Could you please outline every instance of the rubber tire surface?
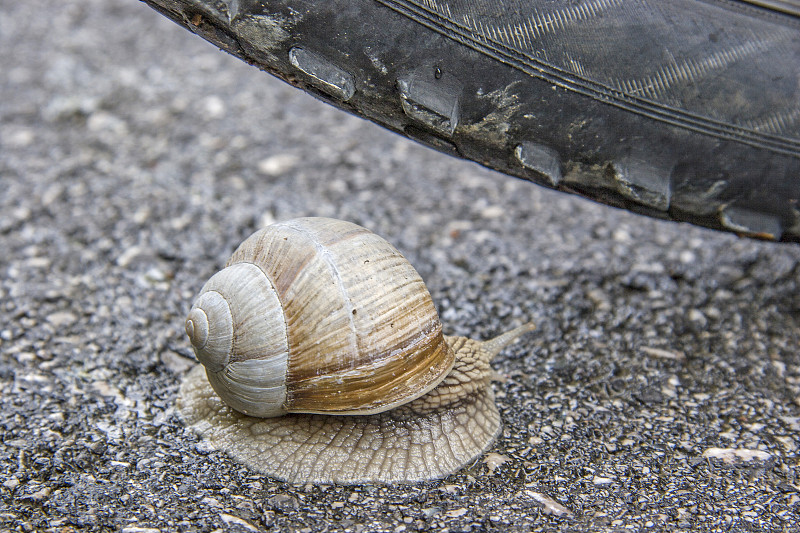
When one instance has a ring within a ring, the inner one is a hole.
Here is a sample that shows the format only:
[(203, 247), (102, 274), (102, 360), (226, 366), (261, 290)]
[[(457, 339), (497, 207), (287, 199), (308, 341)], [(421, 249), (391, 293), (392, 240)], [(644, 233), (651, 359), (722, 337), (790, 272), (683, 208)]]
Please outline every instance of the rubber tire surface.
[(496, 2), (485, 0), (142, 0), (165, 15), (228, 52), (336, 106), (447, 153), (463, 157), (505, 173), (647, 215), (687, 222), (758, 238), (800, 242), (800, 1), (667, 0), (540, 0)]

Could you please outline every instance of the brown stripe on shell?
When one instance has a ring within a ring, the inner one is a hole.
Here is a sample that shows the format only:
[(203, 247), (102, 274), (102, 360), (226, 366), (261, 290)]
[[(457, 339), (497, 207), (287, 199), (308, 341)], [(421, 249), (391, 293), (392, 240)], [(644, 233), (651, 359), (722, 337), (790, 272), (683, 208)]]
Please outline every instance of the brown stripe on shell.
[(376, 359), (373, 365), (365, 364), (350, 372), (340, 372), (329, 375), (300, 379), (290, 378), (291, 387), (287, 391), (287, 402), (295, 412), (343, 414), (370, 414), (384, 411), (413, 400), (425, 394), (435, 387), (450, 370), (455, 356), (439, 331), (435, 335), (424, 337), (419, 342)]

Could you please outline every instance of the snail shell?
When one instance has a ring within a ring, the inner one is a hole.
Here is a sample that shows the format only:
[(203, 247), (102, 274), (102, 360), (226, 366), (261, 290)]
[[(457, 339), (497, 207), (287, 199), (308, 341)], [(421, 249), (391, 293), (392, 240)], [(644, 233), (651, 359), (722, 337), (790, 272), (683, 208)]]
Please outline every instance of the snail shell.
[(419, 275), (393, 246), (375, 234), (353, 223), (323, 218), (303, 218), (275, 224), (256, 232), (238, 247), (223, 270), (211, 277), (199, 294), (186, 321), (186, 330), (201, 366), (188, 373), (179, 393), (178, 406), (182, 419), (215, 446), (257, 470), (290, 482), (343, 483), (414, 481), (438, 478), (453, 472), (483, 452), (493, 442), (501, 426), (490, 385), (490, 358), (532, 326), (526, 325), (485, 343), (459, 337), (445, 337), (431, 297)]
[(349, 222), (320, 218), (306, 218), (275, 224), (256, 232), (239, 246), (222, 271), (214, 275), (202, 289), (186, 321), (186, 331), (215, 391), (229, 406), (243, 413), (260, 417), (280, 416), (289, 412), (344, 414), (368, 414), (382, 412), (421, 396), (438, 384), (453, 366), (454, 354), (444, 339), (433, 301), (418, 273), (391, 244), (370, 231)]

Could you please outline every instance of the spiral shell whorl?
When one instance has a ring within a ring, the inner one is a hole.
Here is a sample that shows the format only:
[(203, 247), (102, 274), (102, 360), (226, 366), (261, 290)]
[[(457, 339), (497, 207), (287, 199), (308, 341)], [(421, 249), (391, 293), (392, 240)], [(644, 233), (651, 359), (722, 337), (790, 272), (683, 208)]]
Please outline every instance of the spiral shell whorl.
[(288, 353), (286, 326), (281, 306), (271, 282), (259, 267), (251, 263), (238, 263), (229, 266), (211, 277), (203, 288), (186, 320), (186, 329), (198, 359), (205, 367), (210, 382), (217, 393), (228, 405), (241, 412), (260, 417), (278, 416), (285, 413), (284, 405), (286, 397), (285, 378)]

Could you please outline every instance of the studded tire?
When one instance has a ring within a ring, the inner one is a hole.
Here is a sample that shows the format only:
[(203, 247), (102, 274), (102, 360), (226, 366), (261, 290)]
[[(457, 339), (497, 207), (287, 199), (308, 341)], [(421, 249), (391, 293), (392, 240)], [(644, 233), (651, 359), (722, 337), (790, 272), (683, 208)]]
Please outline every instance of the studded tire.
[(515, 1), (463, 0), (143, 0), (158, 11), (224, 50), (336, 106), (451, 155), (460, 156), (505, 173), (636, 212), (766, 239), (800, 242), (800, 1), (672, 0), (519, 0)]

